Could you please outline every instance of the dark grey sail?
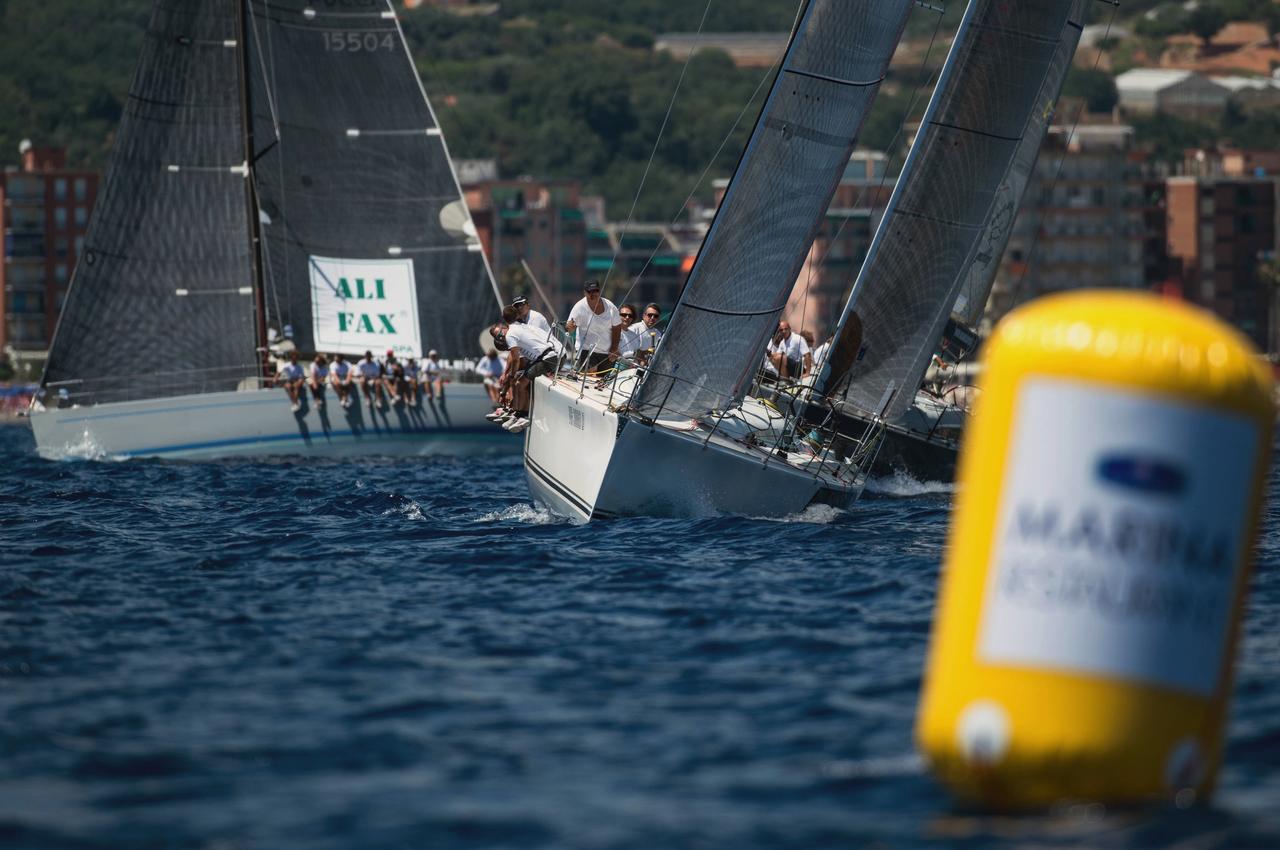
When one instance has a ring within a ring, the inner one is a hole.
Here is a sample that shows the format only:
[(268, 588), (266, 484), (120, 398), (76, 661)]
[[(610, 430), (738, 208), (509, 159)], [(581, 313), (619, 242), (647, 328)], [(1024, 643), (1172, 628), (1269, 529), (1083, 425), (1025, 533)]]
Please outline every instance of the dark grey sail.
[(1089, 6), (1098, 0), (1073, 0), (1072, 7), (1040, 92), (1009, 169), (997, 192), (952, 312), (966, 325), (975, 326), (982, 320), (986, 304), (1010, 238), (1015, 220), (1034, 169), (1079, 43)]
[(300, 349), (351, 353), (392, 348), (415, 357), (434, 347), (446, 357), (476, 356), (480, 330), (496, 317), (497, 294), (435, 118), (419, 80), (389, 0), (342, 3), (307, 0), (248, 0), (251, 24), (250, 57), (253, 78), (255, 177), (265, 244), (265, 294), (270, 323), (281, 330), (288, 324)]
[(103, 184), (66, 298), (42, 382), (51, 395), (64, 389), (73, 401), (85, 403), (236, 389), (242, 379), (257, 375), (253, 258), (251, 250), (239, 41), (240, 10), (238, 0), (166, 0), (154, 7)]
[(837, 332), (837, 341), (817, 390), (842, 394), (851, 407), (895, 419), (911, 404), (957, 296), (1000, 187), (1037, 108), (1065, 32), (1073, 0), (970, 0), (918, 133), (855, 283)]
[(801, 14), (777, 76), (646, 377), (631, 403), (638, 412), (652, 416), (659, 410), (697, 417), (742, 399), (762, 359), (764, 349), (795, 282), (824, 210), (829, 204), (903, 30), (913, 0), (809, 0)]

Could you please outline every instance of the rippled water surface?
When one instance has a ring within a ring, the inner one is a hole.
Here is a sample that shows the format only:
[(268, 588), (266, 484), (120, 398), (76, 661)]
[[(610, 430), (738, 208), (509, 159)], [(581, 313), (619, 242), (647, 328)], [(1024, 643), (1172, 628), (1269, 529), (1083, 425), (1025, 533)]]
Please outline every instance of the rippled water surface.
[(979, 818), (958, 811), (923, 772), (911, 749), (911, 729), (950, 498), (945, 488), (891, 480), (847, 514), (819, 509), (785, 522), (730, 518), (615, 521), (573, 527), (530, 505), (519, 460), (308, 462), (49, 462), (36, 459), (25, 427), (0, 427), (0, 848), (585, 848), (1066, 847), (1280, 848), (1280, 521), (1269, 514), (1244, 642), (1222, 789), (1213, 807), (1184, 812), (1075, 809), (1030, 818)]

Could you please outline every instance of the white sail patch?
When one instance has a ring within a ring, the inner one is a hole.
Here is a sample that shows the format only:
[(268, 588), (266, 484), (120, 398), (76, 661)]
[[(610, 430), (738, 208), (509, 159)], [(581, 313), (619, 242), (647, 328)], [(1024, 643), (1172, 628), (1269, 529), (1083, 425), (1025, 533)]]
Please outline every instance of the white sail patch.
[(318, 351), (359, 355), (369, 349), (380, 355), (389, 348), (406, 357), (421, 357), (422, 349), (413, 261), (409, 259), (346, 259), (311, 256), (309, 262), (315, 347)]

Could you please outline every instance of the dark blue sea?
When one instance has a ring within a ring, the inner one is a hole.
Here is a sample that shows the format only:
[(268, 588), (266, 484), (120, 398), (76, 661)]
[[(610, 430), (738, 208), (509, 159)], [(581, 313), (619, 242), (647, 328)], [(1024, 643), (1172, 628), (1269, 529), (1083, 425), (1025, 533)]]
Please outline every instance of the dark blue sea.
[(1280, 848), (1280, 512), (1269, 510), (1243, 644), (1221, 791), (1208, 808), (1114, 811), (1082, 805), (1027, 817), (985, 817), (958, 809), (926, 774), (912, 749), (911, 732), (950, 499), (946, 488), (890, 480), (849, 512), (813, 511), (791, 521), (720, 518), (612, 521), (574, 527), (531, 505), (518, 459), (327, 462), (49, 462), (35, 458), (27, 428), (6, 425), (0, 438), (0, 848), (338, 849), (345, 848), (768, 848), (1063, 847)]

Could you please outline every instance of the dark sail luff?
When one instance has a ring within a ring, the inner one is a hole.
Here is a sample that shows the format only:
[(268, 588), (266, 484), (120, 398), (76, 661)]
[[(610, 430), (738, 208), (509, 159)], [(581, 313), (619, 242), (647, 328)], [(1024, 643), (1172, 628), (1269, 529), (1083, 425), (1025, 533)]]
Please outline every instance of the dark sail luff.
[(51, 391), (66, 389), (74, 401), (85, 403), (232, 389), (256, 373), (252, 258), (250, 246), (240, 78), (241, 60), (237, 36), (238, 0), (166, 0), (154, 7), (104, 180), (46, 363), (43, 385)]
[(268, 311), (275, 326), (290, 325), (300, 349), (347, 352), (395, 347), (416, 357), (433, 347), (447, 356), (474, 356), (479, 332), (495, 316), (496, 288), (473, 228), (445, 144), (388, 0), (368, 0), (342, 5), (301, 0), (248, 0), (252, 27), (250, 55), (256, 69), (254, 119), (258, 153), (254, 171), (262, 214)]
[(1089, 6), (1098, 0), (1075, 0), (1039, 96), (1010, 167), (997, 192), (953, 311), (967, 325), (976, 326), (981, 320), (1016, 218), (1049, 127), (1080, 40)]
[(631, 403), (641, 414), (654, 415), (659, 409), (696, 417), (742, 399), (761, 360), (764, 349), (795, 282), (822, 215), (832, 197), (903, 30), (913, 0), (810, 0), (802, 13), (777, 76), (646, 377)]
[[(855, 283), (837, 330), (837, 351), (844, 328), (861, 326), (861, 350), (845, 375), (834, 375), (828, 367), (817, 384), (818, 391), (841, 393), (853, 408), (894, 418), (910, 405), (954, 303), (999, 188), (1017, 152), (1063, 36), (1072, 0), (970, 0), (918, 133)], [(856, 309), (860, 323), (849, 321)]]

